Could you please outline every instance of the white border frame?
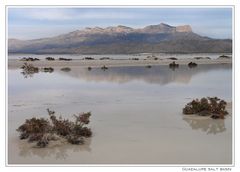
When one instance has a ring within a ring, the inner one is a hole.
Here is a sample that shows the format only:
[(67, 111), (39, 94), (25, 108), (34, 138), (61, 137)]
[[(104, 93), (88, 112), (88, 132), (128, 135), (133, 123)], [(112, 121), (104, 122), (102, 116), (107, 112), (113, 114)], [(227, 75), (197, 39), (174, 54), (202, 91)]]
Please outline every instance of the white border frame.
[[(235, 39), (236, 41), (235, 34), (235, 5), (202, 5), (198, 6), (194, 5), (161, 5), (157, 6), (151, 5), (139, 5), (141, 6), (133, 5), (134, 6), (128, 5), (122, 5), (118, 6), (110, 5), (83, 5), (77, 6), (67, 5), (44, 5), (40, 6), (32, 5), (13, 5), (15, 6), (9, 5), (5, 5), (5, 16), (6, 14), (5, 21), (5, 76), (5, 90), (6, 88), (5, 97), (5, 106), (6, 110), (5, 123), (6, 127), (4, 128), (6, 129), (5, 134), (5, 145), (7, 149), (5, 149), (5, 156), (6, 154), (5, 161), (5, 166), (22, 166), (20, 167), (29, 166), (82, 166), (87, 167), (91, 166), (98, 167), (112, 166), (117, 167), (121, 166), (136, 167), (148, 166), (149, 167), (185, 167), (235, 167)], [(22, 165), (18, 164), (16, 165), (10, 164), (12, 165), (8, 164), (8, 158), (7, 154), (8, 150), (7, 144), (8, 145), (7, 135), (8, 131), (8, 120), (7, 116), (8, 110), (8, 104), (7, 106), (8, 98), (7, 100), (8, 91), (7, 86), (8, 88), (7, 69), (8, 71), (7, 54), (7, 44), (8, 46), (7, 37), (8, 28), (7, 21), (7, 8), (10, 7), (21, 7), (19, 8), (26, 7), (30, 8), (33, 7), (40, 7), (44, 8), (49, 7), (56, 7), (63, 8), (67, 7), (70, 8), (75, 8), (79, 7), (84, 8), (94, 8), (92, 7), (99, 8), (107, 7), (112, 8), (112, 7), (117, 8), (153, 8), (176, 8), (174, 7), (181, 8), (217, 8), (224, 8), (228, 7), (232, 8), (233, 13), (232, 18), (232, 30), (233, 49), (232, 53), (233, 57), (233, 61), (232, 82), (232, 93), (233, 105), (232, 110), (233, 108), (232, 123), (232, 142), (233, 146), (232, 155), (232, 164), (230, 165), (226, 165), (212, 164), (208, 165), (204, 164), (203, 165), (195, 164), (183, 164), (185, 165), (180, 164), (174, 165), (175, 164), (168, 165), (160, 164), (154, 165), (156, 164), (141, 164), (143, 165), (135, 164), (130, 165), (128, 164), (113, 164), (115, 165), (109, 164), (87, 164), (85, 165), (81, 164), (77, 165), (71, 164), (70, 165), (64, 164), (35, 164), (37, 165), (27, 164)]]

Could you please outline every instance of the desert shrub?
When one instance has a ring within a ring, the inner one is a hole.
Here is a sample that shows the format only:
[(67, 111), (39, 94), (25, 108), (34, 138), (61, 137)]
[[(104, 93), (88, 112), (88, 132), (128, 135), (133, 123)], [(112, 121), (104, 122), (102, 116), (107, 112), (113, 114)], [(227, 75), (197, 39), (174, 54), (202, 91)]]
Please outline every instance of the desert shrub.
[(188, 62), (188, 67), (191, 68), (193, 68), (197, 66), (197, 63), (191, 62), (189, 64)]
[(75, 135), (70, 135), (67, 137), (67, 141), (72, 144), (83, 144), (84, 142), (83, 138), (79, 137)]
[(178, 60), (178, 59), (174, 57), (171, 57), (166, 59), (174, 60)]
[(19, 60), (21, 61), (39, 61), (41, 59), (29, 57), (27, 58), (28, 57), (24, 57)]
[(139, 60), (139, 58), (130, 58), (130, 60)]
[(69, 58), (63, 58), (61, 57), (60, 56), (59, 61), (71, 61), (73, 59)]
[(175, 63), (175, 61), (173, 61), (173, 62), (169, 64), (169, 66), (176, 67), (177, 66), (178, 68), (179, 64)]
[(46, 132), (49, 128), (50, 127), (49, 122), (48, 120), (41, 118), (40, 119), (34, 118), (30, 118), (32, 119), (27, 119), (24, 124), (20, 126), (17, 130), (18, 131), (24, 133), (30, 134), (37, 133), (42, 133)]
[(175, 68), (178, 68), (179, 66), (180, 65), (174, 62), (176, 61), (173, 61), (173, 62), (169, 64), (169, 68), (172, 68), (170, 69), (175, 70)]
[(42, 67), (42, 72), (50, 73), (54, 72), (54, 69), (51, 67), (44, 67), (43, 69)]
[(49, 140), (45, 137), (44, 136), (42, 137), (38, 140), (37, 139), (37, 144), (35, 144), (39, 147), (45, 147), (49, 144)]
[(34, 67), (32, 64), (24, 63), (22, 67), (21, 66), (22, 72), (21, 73), (23, 74), (25, 78), (30, 77), (34, 76), (32, 75), (39, 72), (39, 68), (38, 67)]
[(216, 97), (206, 97), (208, 98), (195, 99), (188, 103), (183, 109), (183, 114), (187, 114), (185, 115), (192, 114), (196, 114), (202, 116), (211, 116), (211, 118), (216, 119), (220, 118), (223, 119), (226, 114), (227, 116), (228, 112), (226, 111), (226, 107), (227, 103), (223, 100), (220, 99)]
[(108, 57), (101, 57), (100, 60), (110, 60), (110, 58)]
[(45, 59), (49, 61), (54, 61), (56, 59), (52, 57), (46, 57)]
[(54, 72), (54, 69), (52, 67), (48, 67), (40, 68), (39, 70), (39, 68), (32, 65), (33, 64), (24, 63), (22, 67), (21, 66), (21, 70), (22, 68), (21, 75), (22, 73), (25, 78), (31, 77), (34, 75), (32, 74), (39, 73), (39, 71), (43, 72), (50, 73)]
[(102, 71), (103, 69), (104, 71), (108, 69), (108, 67), (106, 67), (105, 65), (101, 67)]
[(194, 57), (194, 59), (198, 60), (203, 59), (205, 58), (203, 57)]
[(60, 116), (59, 118), (56, 117), (55, 112), (48, 109), (47, 110), (50, 119), (38, 118), (40, 119), (36, 118), (27, 119), (24, 124), (20, 125), (17, 130), (20, 134), (19, 138), (22, 139), (28, 139), (29, 142), (37, 142), (36, 146), (41, 147), (46, 147), (50, 141), (55, 140), (62, 138), (68, 141), (69, 143), (74, 144), (82, 144), (84, 140), (83, 138), (92, 136), (92, 132), (91, 129), (86, 126), (90, 121), (89, 119), (91, 115), (91, 112), (83, 113), (76, 115), (74, 115), (75, 119), (75, 121), (71, 121), (68, 119), (64, 119)]
[(94, 58), (90, 57), (86, 57), (83, 59), (88, 60), (94, 60)]
[(210, 60), (212, 58), (208, 57), (194, 57), (194, 59), (199, 60), (204, 60), (202, 59)]
[(232, 56), (222, 55), (217, 58), (219, 59), (230, 59), (231, 57)]

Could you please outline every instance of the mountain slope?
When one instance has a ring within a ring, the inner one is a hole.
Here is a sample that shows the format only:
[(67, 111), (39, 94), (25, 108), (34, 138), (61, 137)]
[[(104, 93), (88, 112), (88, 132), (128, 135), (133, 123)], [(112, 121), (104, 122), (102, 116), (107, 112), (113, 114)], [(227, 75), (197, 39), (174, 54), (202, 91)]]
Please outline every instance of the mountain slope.
[(8, 49), (9, 53), (66, 53), (95, 54), (114, 54), (118, 53), (122, 54), (133, 53), (156, 52), (180, 53), (203, 52), (232, 52), (232, 41), (230, 40), (213, 39), (201, 36), (193, 32), (189, 25), (179, 26), (175, 27), (162, 23), (160, 24), (147, 26), (141, 29), (135, 29), (120, 25), (115, 27), (99, 28), (101, 27), (88, 28), (49, 38), (29, 40), (23, 41), (24, 40), (10, 39), (8, 41)]

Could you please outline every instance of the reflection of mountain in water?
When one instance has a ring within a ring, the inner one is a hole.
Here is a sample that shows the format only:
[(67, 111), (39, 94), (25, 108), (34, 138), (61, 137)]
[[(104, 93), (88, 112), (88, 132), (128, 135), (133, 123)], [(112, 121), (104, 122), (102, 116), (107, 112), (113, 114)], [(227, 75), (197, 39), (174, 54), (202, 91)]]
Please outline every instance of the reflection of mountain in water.
[(194, 75), (210, 71), (219, 70), (231, 70), (231, 64), (212, 64), (210, 65), (199, 65), (195, 68), (190, 68), (186, 65), (182, 65), (174, 71), (167, 66), (153, 66), (150, 68), (146, 68), (145, 66), (125, 67), (111, 67), (104, 71), (99, 68), (92, 68), (90, 71), (86, 68), (73, 68), (68, 72), (61, 72), (61, 73), (77, 78), (89, 81), (93, 81), (97, 82), (104, 81), (120, 83), (124, 83), (132, 81), (137, 80), (143, 81), (149, 83), (160, 84), (162, 85), (174, 82), (181, 83), (188, 83)]
[(183, 117), (184, 122), (185, 121), (190, 125), (192, 129), (197, 130), (201, 130), (199, 131), (206, 132), (208, 134), (214, 134), (221, 133), (226, 131), (226, 129), (225, 125), (224, 120), (220, 119), (216, 120), (202, 117), (199, 118), (203, 118), (205, 119), (201, 119), (192, 117), (186, 117), (187, 116)]
[(20, 150), (19, 155), (23, 157), (30, 157), (34, 155), (39, 157), (42, 158), (53, 156), (55, 156), (56, 159), (66, 159), (69, 155), (69, 151), (76, 152), (82, 151), (86, 151), (91, 152), (90, 143), (91, 145), (91, 138), (86, 138), (84, 144), (82, 145), (76, 145), (66, 144), (49, 147), (43, 148), (39, 148), (31, 147), (30, 148), (29, 143), (21, 144), (19, 147)]

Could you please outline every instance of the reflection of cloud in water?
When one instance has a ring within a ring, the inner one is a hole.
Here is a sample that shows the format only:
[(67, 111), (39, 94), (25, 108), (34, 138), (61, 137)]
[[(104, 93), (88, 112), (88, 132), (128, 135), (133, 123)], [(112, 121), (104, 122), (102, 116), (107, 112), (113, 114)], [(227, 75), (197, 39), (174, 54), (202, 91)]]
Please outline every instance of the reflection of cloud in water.
[(226, 131), (225, 122), (225, 120), (221, 119), (212, 119), (208, 117), (204, 117), (192, 115), (185, 115), (183, 118), (183, 120), (187, 122), (193, 130), (199, 130), (206, 133), (207, 134), (214, 134), (221, 133)]
[(72, 77), (81, 79), (82, 80), (100, 82), (105, 81), (119, 83), (126, 83), (131, 81), (138, 80), (143, 81), (149, 83), (160, 84), (162, 85), (174, 82), (181, 83), (189, 83), (192, 77), (200, 73), (217, 70), (227, 70), (231, 69), (231, 64), (212, 64), (210, 65), (199, 65), (195, 68), (190, 68), (186, 65), (182, 65), (174, 71), (167, 66), (151, 66), (153, 67), (148, 69), (144, 66), (118, 67), (109, 67), (109, 69), (104, 71), (99, 68), (94, 68), (90, 71), (86, 68), (77, 67), (71, 68), (71, 71), (67, 72), (61, 72), (61, 74), (67, 75)]
[(61, 143), (63, 144), (53, 146), (49, 145), (48, 147), (44, 148), (39, 148), (32, 146), (34, 145), (29, 143), (25, 140), (24, 139), (22, 144), (19, 144), (19, 156), (22, 157), (31, 157), (34, 155), (39, 157), (43, 159), (46, 157), (55, 156), (55, 159), (66, 159), (69, 155), (69, 153), (73, 152), (77, 152), (84, 151), (91, 152), (91, 148), (90, 146), (91, 142), (91, 138), (84, 138), (85, 141), (83, 145), (74, 145), (66, 143)]

